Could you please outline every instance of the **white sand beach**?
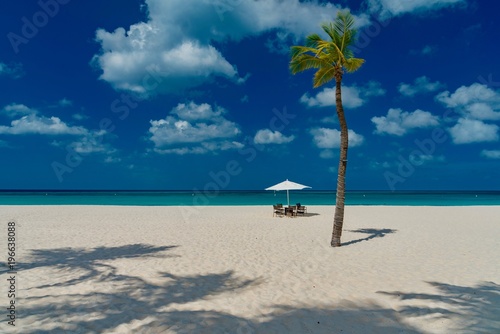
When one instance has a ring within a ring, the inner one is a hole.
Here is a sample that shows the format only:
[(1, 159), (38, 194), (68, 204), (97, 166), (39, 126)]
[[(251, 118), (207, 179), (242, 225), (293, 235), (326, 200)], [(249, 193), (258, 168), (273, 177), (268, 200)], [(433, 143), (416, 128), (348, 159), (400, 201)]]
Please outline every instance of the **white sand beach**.
[[(423, 207), (347, 206), (341, 248), (329, 247), (334, 208), (330, 206), (308, 206), (308, 216), (295, 218), (274, 218), (271, 206), (225, 207), (129, 207), (107, 206), (1, 206), (0, 210), (4, 236), (1, 242), (4, 260), (6, 255), (7, 221), (16, 222), (17, 292), (16, 298), (17, 314), (16, 327), (7, 326), (5, 306), (0, 332), (11, 333), (500, 333), (500, 207)], [(1, 305), (7, 306), (6, 267), (2, 265)]]

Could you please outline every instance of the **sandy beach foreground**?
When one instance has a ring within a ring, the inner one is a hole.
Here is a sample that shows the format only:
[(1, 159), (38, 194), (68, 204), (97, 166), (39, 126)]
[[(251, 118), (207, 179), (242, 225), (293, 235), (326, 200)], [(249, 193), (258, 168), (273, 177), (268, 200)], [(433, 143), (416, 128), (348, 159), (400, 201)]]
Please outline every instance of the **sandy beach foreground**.
[(7, 324), (8, 288), (7, 266), (2, 265), (1, 302), (3, 313), (0, 331), (18, 333), (341, 333), (500, 333), (500, 207), (417, 207), (347, 206), (342, 248), (329, 248), (334, 208), (329, 206), (310, 206), (306, 218), (273, 218), (271, 206), (229, 207), (126, 207), (104, 206), (2, 206), (0, 210), (4, 236), (0, 243), (6, 259), (7, 222), (14, 221), (16, 225), (16, 327)]

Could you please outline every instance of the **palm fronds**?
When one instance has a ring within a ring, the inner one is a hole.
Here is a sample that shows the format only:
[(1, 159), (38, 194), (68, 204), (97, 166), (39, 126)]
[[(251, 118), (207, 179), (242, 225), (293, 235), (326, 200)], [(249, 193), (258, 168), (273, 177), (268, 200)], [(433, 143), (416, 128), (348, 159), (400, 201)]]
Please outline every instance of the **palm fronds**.
[(289, 65), (290, 69), (293, 74), (313, 68), (318, 69), (314, 77), (314, 87), (318, 87), (332, 80), (335, 76), (334, 74), (336, 70), (351, 72), (356, 71), (364, 63), (364, 59), (354, 58), (353, 51), (349, 48), (355, 43), (356, 30), (353, 29), (354, 23), (354, 19), (350, 12), (338, 12), (334, 22), (322, 24), (321, 27), (331, 40), (324, 40), (317, 34), (312, 34), (307, 36), (305, 46), (293, 46), (291, 49), (291, 60)]
[(316, 88), (332, 80), (335, 76), (335, 67), (331, 66), (329, 67), (323, 67), (321, 68), (315, 73), (313, 81), (313, 87)]
[(360, 68), (365, 61), (364, 59), (358, 58), (348, 58), (344, 64), (344, 66), (348, 73), (349, 72), (353, 72)]

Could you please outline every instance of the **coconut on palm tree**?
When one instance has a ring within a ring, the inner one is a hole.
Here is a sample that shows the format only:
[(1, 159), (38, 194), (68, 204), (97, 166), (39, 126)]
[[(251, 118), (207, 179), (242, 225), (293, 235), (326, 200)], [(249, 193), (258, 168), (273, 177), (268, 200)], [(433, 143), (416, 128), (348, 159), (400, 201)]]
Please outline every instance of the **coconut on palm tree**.
[(307, 36), (305, 46), (292, 46), (290, 68), (293, 74), (313, 68), (317, 70), (313, 79), (313, 87), (317, 88), (335, 79), (336, 85), (335, 95), (336, 109), (341, 131), (340, 152), (337, 182), (335, 215), (331, 243), (332, 248), (341, 246), (341, 238), (344, 216), (345, 194), (345, 177), (347, 164), (348, 142), (348, 129), (342, 104), (341, 85), (344, 72), (353, 72), (360, 68), (365, 60), (358, 58), (354, 58), (353, 52), (350, 48), (355, 41), (354, 17), (348, 12), (338, 12), (334, 23), (322, 24), (322, 28), (330, 40), (323, 40), (317, 33)]

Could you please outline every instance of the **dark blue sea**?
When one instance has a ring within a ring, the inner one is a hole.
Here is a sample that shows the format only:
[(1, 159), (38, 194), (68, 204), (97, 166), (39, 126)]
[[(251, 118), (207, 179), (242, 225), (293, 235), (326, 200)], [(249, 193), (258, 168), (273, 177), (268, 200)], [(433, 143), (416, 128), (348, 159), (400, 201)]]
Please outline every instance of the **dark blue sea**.
[[(207, 193), (203, 192), (181, 191), (31, 191), (23, 190), (21, 191), (0, 191), (0, 205), (117, 205), (140, 206), (171, 206), (182, 205), (209, 206), (226, 205), (230, 206), (249, 205), (270, 205), (279, 203), (287, 204), (287, 198), (286, 191), (223, 191)], [(406, 191), (402, 192), (378, 191), (347, 191), (346, 196), (346, 205), (385, 205), (436, 206), (500, 205), (500, 191)], [(289, 192), (290, 204), (300, 203), (304, 205), (335, 205), (335, 191), (294, 190)]]

